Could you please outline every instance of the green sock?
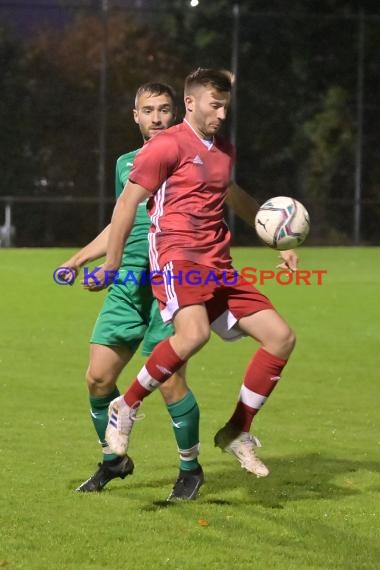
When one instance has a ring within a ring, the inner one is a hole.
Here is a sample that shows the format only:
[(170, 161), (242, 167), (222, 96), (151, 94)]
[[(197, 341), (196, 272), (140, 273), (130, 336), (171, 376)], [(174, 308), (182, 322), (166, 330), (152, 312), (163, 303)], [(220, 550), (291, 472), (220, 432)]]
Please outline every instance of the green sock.
[(94, 426), (99, 438), (99, 443), (101, 444), (103, 451), (103, 461), (110, 461), (117, 458), (118, 456), (110, 452), (105, 439), (105, 433), (108, 422), (108, 406), (112, 400), (120, 395), (119, 391), (116, 387), (109, 395), (101, 397), (89, 397), (90, 404), (91, 416)]
[(197, 457), (199, 453), (199, 418), (200, 414), (198, 404), (193, 394), (190, 390), (180, 401), (167, 405), (168, 411), (172, 419), (173, 430), (177, 443), (180, 456), (180, 469), (185, 470), (191, 470), (196, 469), (199, 465)]

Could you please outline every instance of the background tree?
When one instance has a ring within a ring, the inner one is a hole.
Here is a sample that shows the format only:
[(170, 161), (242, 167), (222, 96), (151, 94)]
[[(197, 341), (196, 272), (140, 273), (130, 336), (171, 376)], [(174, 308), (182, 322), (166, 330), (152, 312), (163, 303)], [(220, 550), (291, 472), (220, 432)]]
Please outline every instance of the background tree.
[[(344, 235), (349, 238), (352, 231), (357, 123), (359, 8), (375, 16), (380, 12), (378, 3), (370, 0), (360, 3), (349, 0), (324, 0), (316, 2), (263, 0), (252, 2), (239, 0), (240, 16), (238, 99), (237, 180), (262, 200), (276, 194), (290, 194), (301, 199), (317, 217), (318, 221), (312, 224), (312, 237), (318, 241)], [(232, 3), (221, 0), (210, 3), (201, 1), (197, 9), (189, 10), (185, 2), (178, 0), (174, 2), (172, 19), (166, 22), (168, 34), (179, 42), (178, 29), (182, 38), (181, 48), (187, 66), (204, 65), (230, 66), (231, 58)], [(379, 93), (374, 73), (379, 71), (379, 46), (375, 39), (379, 37), (380, 19), (366, 18), (365, 70), (364, 143), (367, 161), (363, 172), (363, 199), (380, 185), (370, 180), (372, 175), (378, 181), (377, 159), (373, 156), (378, 146), (367, 142), (377, 140), (375, 125), (379, 118), (379, 107), (373, 96)], [(316, 176), (316, 163), (321, 161), (323, 140), (330, 157), (323, 162), (329, 171)], [(369, 226), (364, 209), (363, 226), (364, 236)], [(331, 123), (336, 120), (335, 142)], [(315, 205), (316, 196), (323, 207)], [(163, 0), (162, 6), (168, 6), (169, 1)]]
[[(44, 30), (33, 36), (26, 42), (22, 66), (26, 70), (21, 82), (24, 90), (20, 97), (27, 111), (28, 134), (20, 139), (20, 131), (15, 136), (15, 141), (24, 140), (29, 163), (29, 177), (20, 182), (20, 193), (51, 198), (59, 196), (72, 197), (85, 196), (96, 197), (98, 189), (99, 133), (99, 80), (103, 33), (102, 22), (97, 14), (82, 14), (63, 30)], [(131, 17), (119, 12), (110, 14), (108, 22), (108, 126), (106, 168), (107, 193), (110, 199), (107, 215), (108, 220), (111, 211), (114, 192), (114, 165), (117, 156), (141, 145), (141, 137), (131, 117), (136, 87), (146, 81), (159, 80), (173, 83), (172, 78), (181, 78), (175, 52), (171, 53), (160, 33), (146, 27)], [(69, 200), (67, 205), (46, 204), (33, 209), (33, 215), (18, 225), (20, 241), (28, 234), (28, 243), (35, 243), (29, 234), (49, 242), (68, 243), (72, 236), (67, 230), (68, 224), (75, 229), (77, 241), (84, 242), (97, 231), (97, 206), (89, 204), (80, 208), (73, 206)], [(8, 169), (10, 179), (16, 179), (14, 172)], [(17, 77), (13, 70), (9, 76)], [(16, 154), (21, 158), (19, 149)]]
[[(161, 0), (159, 4), (145, 1), (138, 10), (133, 0), (109, 0), (108, 25), (108, 84), (107, 191), (110, 199), (113, 193), (113, 169), (116, 156), (140, 144), (140, 138), (130, 115), (137, 84), (154, 79), (175, 83), (181, 100), (183, 79), (190, 70), (198, 66), (231, 67), (233, 4), (240, 5), (237, 143), (237, 181), (263, 201), (276, 194), (289, 194), (302, 200), (310, 210), (313, 218), (311, 239), (317, 242), (351, 238), (354, 202), (355, 168), (358, 127), (358, 59), (360, 8), (364, 13), (363, 107), (362, 234), (367, 241), (380, 240), (379, 219), (380, 184), (379, 153), (379, 94), (380, 8), (377, 1), (325, 0), (306, 2), (299, 0), (235, 0), (201, 0), (197, 8), (190, 8), (188, 0)], [(99, 151), (99, 85), (103, 32), (98, 1), (77, 1), (84, 8), (81, 14), (68, 2), (65, 24), (18, 41), (0, 39), (0, 54), (9, 72), (0, 77), (0, 86), (4, 86), (4, 96), (0, 102), (0, 117), (6, 128), (0, 135), (0, 156), (6, 172), (2, 187), (17, 184), (20, 192), (44, 196), (97, 196)], [(67, 236), (67, 240), (84, 241), (96, 231), (96, 206), (87, 206), (80, 210), (69, 204), (55, 212), (35, 212), (17, 224), (30, 233), (31, 220), (39, 219), (36, 236), (47, 242), (63, 243), (60, 236)], [(236, 235), (240, 243), (253, 243), (252, 232), (238, 225)], [(67, 233), (68, 216), (75, 233)], [(21, 173), (16, 171), (18, 162), (24, 165)]]
[(30, 116), (30, 110), (26, 96), (27, 90), (26, 84), (27, 72), (24, 55), (24, 46), (4, 28), (0, 28), (0, 126), (0, 167), (1, 171), (0, 184), (0, 195), (13, 195), (19, 193), (29, 179), (33, 170), (33, 165), (30, 160), (30, 149), (28, 143), (31, 131)]

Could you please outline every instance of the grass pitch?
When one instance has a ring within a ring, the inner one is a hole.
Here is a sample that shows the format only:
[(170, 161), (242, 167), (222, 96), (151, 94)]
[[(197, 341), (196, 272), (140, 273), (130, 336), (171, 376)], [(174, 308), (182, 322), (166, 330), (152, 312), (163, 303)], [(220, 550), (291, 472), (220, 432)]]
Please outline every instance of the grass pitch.
[[(244, 472), (232, 458), (213, 448), (213, 435), (231, 414), (246, 365), (255, 346), (249, 339), (227, 345), (215, 337), (189, 364), (189, 380), (201, 406), (201, 459), (207, 480), (197, 501), (175, 505), (164, 503), (177, 473), (177, 453), (168, 417), (158, 392), (144, 403), (145, 420), (135, 425), (130, 452), (136, 464), (135, 474), (123, 481), (116, 480), (100, 495), (77, 495), (72, 490), (93, 472), (100, 456), (89, 416), (84, 377), (88, 351), (87, 341), (104, 293), (90, 294), (80, 289), (55, 285), (52, 272), (70, 253), (64, 250), (0, 250), (1, 283), (0, 372), (1, 479), (0, 494), (0, 568), (33, 570), (123, 568), (165, 569), (346, 570), (379, 568), (380, 552), (379, 512), (380, 458), (378, 369), (380, 306), (378, 301), (379, 249), (300, 248), (302, 269), (328, 269), (322, 285), (280, 286), (272, 281), (262, 287), (297, 333), (298, 345), (279, 385), (255, 421), (253, 430), (265, 444), (260, 454), (272, 472), (267, 479), (257, 479)], [(271, 269), (276, 265), (276, 253), (262, 248), (234, 250), (235, 265)], [(138, 355), (119, 381), (124, 389), (144, 360)]]

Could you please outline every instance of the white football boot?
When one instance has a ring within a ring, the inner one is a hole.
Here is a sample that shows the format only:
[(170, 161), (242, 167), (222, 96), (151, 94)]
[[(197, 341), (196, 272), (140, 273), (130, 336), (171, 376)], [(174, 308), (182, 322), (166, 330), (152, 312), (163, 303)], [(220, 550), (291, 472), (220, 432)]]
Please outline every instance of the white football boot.
[(128, 406), (125, 402), (124, 398), (122, 395), (111, 401), (108, 410), (108, 416), (109, 418), (105, 436), (106, 441), (111, 451), (116, 454), (121, 456), (126, 455), (129, 444), (130, 435), (134, 422), (137, 418), (136, 415), (141, 402), (137, 402), (132, 406)]
[(236, 435), (236, 430), (228, 424), (227, 424), (216, 433), (214, 440), (215, 446), (220, 447), (224, 451), (234, 456), (239, 462), (243, 468), (259, 477), (265, 477), (269, 475), (269, 470), (263, 462), (256, 456), (256, 448), (261, 447), (259, 439), (247, 432), (241, 432)]

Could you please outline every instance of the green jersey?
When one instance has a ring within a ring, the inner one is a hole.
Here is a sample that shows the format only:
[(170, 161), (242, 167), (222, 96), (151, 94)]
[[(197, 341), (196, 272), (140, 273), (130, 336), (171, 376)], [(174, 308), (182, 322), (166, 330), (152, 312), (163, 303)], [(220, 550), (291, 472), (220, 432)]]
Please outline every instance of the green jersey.
[[(137, 211), (134, 225), (132, 230), (125, 245), (121, 265), (119, 271), (128, 270), (133, 270), (133, 268), (144, 268), (149, 269), (149, 255), (148, 234), (150, 226), (150, 220), (146, 210), (146, 201), (139, 204)], [(126, 183), (127, 183), (130, 171), (132, 167), (134, 159), (140, 148), (119, 157), (116, 164), (115, 183), (115, 189), (116, 199), (120, 196)]]
[[(138, 206), (135, 222), (124, 249), (122, 261), (119, 271), (120, 275), (110, 287), (92, 333), (90, 343), (108, 346), (127, 346), (133, 354), (142, 341), (142, 353), (148, 356), (159, 342), (173, 334), (173, 328), (163, 323), (157, 302), (154, 298), (149, 283), (141, 284), (140, 277), (143, 271), (149, 271), (149, 249), (147, 237), (150, 225), (150, 221), (146, 211), (146, 201)], [(139, 149), (119, 157), (116, 164), (115, 192), (118, 199), (128, 179), (131, 167)], [(132, 279), (124, 283), (126, 271), (132, 271), (139, 285)]]

